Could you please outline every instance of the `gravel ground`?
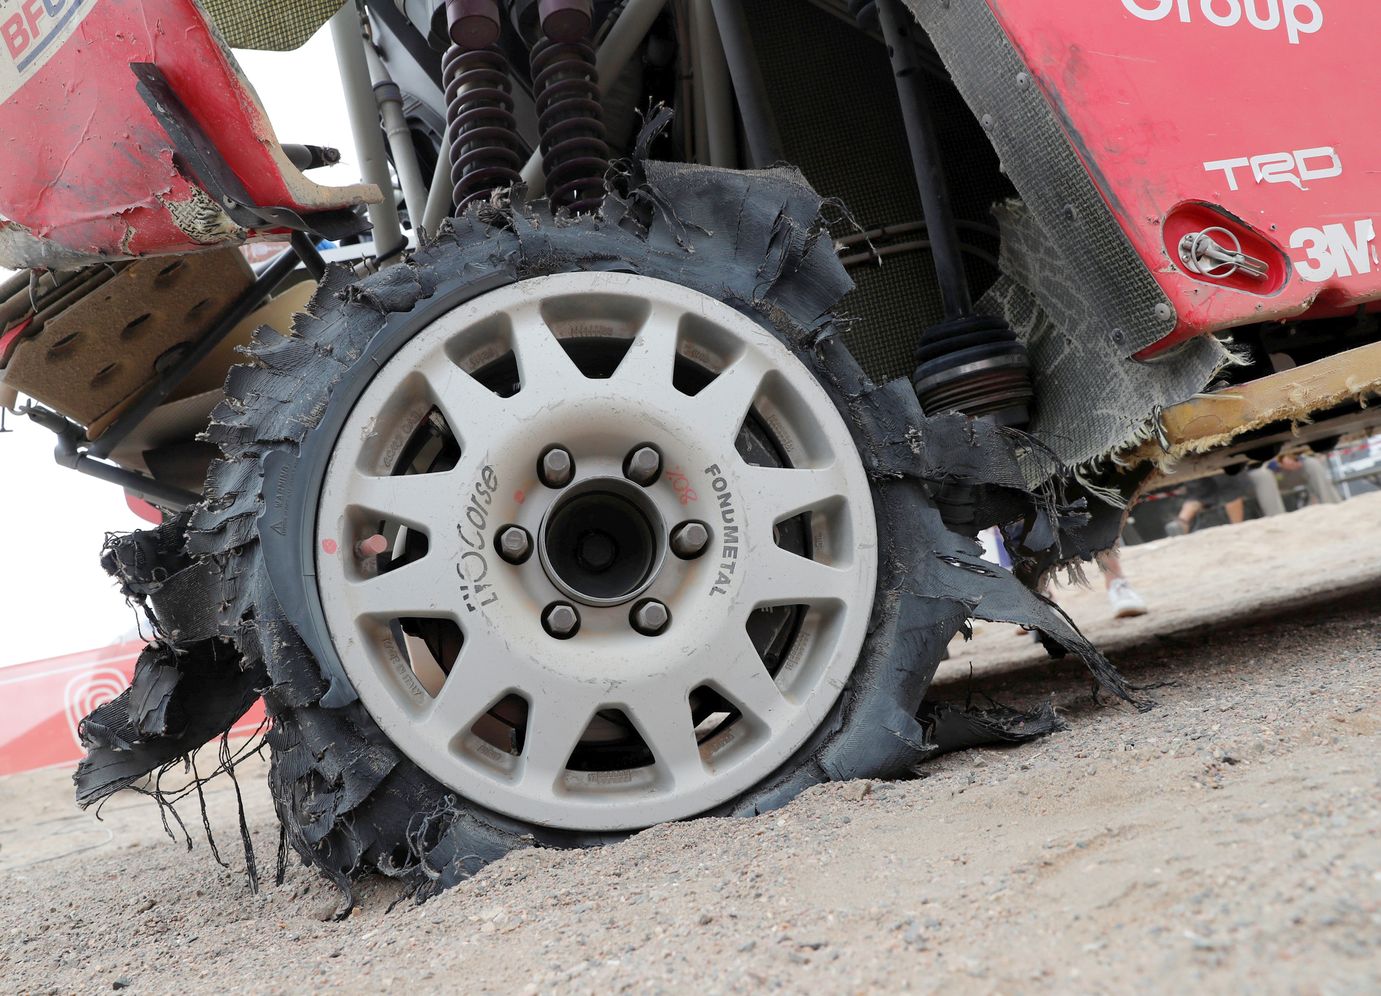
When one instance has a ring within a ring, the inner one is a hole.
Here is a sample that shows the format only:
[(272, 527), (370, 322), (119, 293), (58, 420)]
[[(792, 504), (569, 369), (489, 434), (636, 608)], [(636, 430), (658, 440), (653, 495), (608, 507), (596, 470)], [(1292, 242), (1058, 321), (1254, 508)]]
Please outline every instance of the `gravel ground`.
[[(218, 866), (200, 836), (191, 852), (163, 837), (153, 805), (133, 795), (106, 806), (104, 823), (71, 811), (66, 773), (49, 771), (0, 781), (0, 990), (27, 992), (171, 992), (352, 990), (475, 991), (752, 990), (1168, 991), (1381, 992), (1381, 555), (1381, 495), (1128, 550), (1124, 562), (1154, 610), (1146, 619), (1115, 623), (1099, 590), (1062, 593), (1062, 602), (1159, 704), (1147, 713), (1090, 697), (1087, 677), (1071, 663), (1046, 661), (1009, 627), (984, 626), (947, 666), (939, 688), (950, 699), (977, 690), (1014, 705), (1052, 699), (1072, 728), (1031, 745), (946, 755), (903, 782), (850, 782), (816, 788), (783, 810), (748, 821), (706, 820), (655, 828), (604, 850), (516, 852), (436, 901), (387, 909), (398, 894), (390, 882), (365, 882), (362, 904), (345, 923), (330, 922), (336, 894), (301, 866), (253, 896), (246, 889), (230, 784), (208, 790), (209, 809), (228, 868)], [(261, 864), (271, 864), (277, 839), (258, 761), (240, 768), (247, 811)]]

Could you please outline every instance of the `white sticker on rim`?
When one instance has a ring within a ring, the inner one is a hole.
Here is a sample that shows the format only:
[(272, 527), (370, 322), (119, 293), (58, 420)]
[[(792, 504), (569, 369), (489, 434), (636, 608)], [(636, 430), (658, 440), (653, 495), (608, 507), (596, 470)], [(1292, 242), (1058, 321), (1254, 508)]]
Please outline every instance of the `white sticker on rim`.
[(0, 0), (0, 102), (7, 100), (25, 83), (40, 71), (69, 38), (99, 0)]

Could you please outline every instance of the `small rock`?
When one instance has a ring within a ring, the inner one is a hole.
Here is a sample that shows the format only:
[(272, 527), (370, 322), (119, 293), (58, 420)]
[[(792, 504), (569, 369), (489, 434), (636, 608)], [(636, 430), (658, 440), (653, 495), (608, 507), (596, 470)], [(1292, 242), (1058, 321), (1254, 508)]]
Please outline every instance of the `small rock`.
[(871, 794), (873, 787), (872, 783), (868, 781), (854, 781), (845, 784), (840, 792), (841, 798), (850, 801), (860, 801)]
[(132, 980), (126, 977), (121, 977), (116, 979), (112, 983), (112, 988), (115, 990), (122, 990), (128, 988), (132, 985)]
[(156, 900), (149, 898), (140, 903), (135, 909), (135, 913), (143, 913), (149, 911), (156, 905)]

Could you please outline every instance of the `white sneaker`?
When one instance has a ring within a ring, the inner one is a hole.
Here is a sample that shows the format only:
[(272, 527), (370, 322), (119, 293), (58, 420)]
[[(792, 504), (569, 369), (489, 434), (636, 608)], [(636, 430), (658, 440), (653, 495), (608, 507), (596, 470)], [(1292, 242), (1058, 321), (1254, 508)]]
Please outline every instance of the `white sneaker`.
[(1108, 600), (1114, 611), (1115, 618), (1129, 618), (1147, 614), (1148, 608), (1142, 597), (1134, 590), (1126, 579), (1120, 578), (1113, 581), (1107, 590)]

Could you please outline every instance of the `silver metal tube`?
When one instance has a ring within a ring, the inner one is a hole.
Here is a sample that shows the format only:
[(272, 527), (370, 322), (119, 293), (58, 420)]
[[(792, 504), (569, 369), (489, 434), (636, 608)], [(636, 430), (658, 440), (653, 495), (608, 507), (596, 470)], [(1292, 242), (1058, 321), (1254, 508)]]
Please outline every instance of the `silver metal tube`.
[(443, 136), (436, 167), (434, 171), (421, 223), (429, 234), (433, 235), (437, 232), (442, 221), (451, 213), (453, 205), (453, 190), (450, 171), (450, 142), (448, 137)]
[(365, 45), (359, 11), (355, 3), (350, 0), (332, 18), (330, 24), (340, 76), (350, 120), (352, 135), (363, 179), (379, 188), (384, 196), (383, 202), (368, 206), (368, 215), (372, 226), (376, 255), (383, 257), (393, 253), (403, 245), (403, 238), (394, 201), (383, 135), (379, 126), (378, 107), (374, 97), (364, 50)]
[(702, 150), (702, 160), (716, 167), (733, 168), (737, 166), (736, 131), (729, 74), (711, 0), (692, 0), (694, 5), (695, 59), (694, 67), (698, 102), (703, 108), (706, 130), (707, 150)]
[[(629, 0), (597, 51), (596, 67), (603, 96), (641, 45), (647, 33), (665, 5), (666, 0)], [(545, 191), (545, 181), (541, 165), (541, 152), (539, 147), (532, 155), (521, 171), (522, 178), (527, 185), (531, 196), (538, 196)]]
[(421, 174), (411, 133), (404, 116), (401, 91), (392, 80), (385, 66), (372, 45), (365, 43), (364, 49), (375, 96), (383, 122), (384, 129), (411, 223), (415, 227), (419, 224), (425, 210), (427, 191)]

